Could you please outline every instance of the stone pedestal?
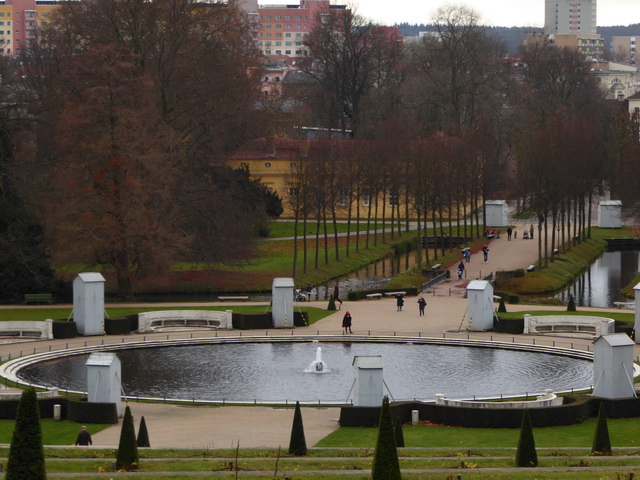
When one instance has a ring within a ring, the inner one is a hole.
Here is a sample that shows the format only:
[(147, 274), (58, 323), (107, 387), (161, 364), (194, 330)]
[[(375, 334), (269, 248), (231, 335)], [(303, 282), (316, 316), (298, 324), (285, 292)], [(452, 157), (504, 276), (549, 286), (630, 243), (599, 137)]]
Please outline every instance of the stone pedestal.
[(293, 278), (274, 278), (272, 284), (272, 319), (274, 328), (294, 328), (293, 307), (293, 302), (294, 282)]
[(508, 219), (507, 204), (505, 200), (488, 200), (485, 202), (486, 220), (486, 227), (508, 227)]
[(381, 406), (383, 399), (383, 368), (381, 356), (355, 356), (353, 362), (356, 372), (356, 378), (354, 388), (354, 406), (360, 406), (377, 407)]
[(607, 201), (600, 201), (598, 211), (598, 224), (600, 228), (620, 228), (622, 225), (621, 214), (622, 206), (622, 202), (618, 200), (609, 200)]
[(493, 318), (494, 314), (493, 303), (493, 288), (490, 282), (485, 280), (472, 280), (468, 285), (466, 289), (468, 302), (467, 313), (468, 322), (467, 329), (473, 331), (485, 331), (493, 329)]
[(118, 416), (122, 416), (121, 399), (122, 386), (121, 377), (121, 364), (116, 354), (107, 352), (97, 352), (91, 354), (86, 363), (87, 369), (87, 381), (88, 401), (98, 403), (115, 403), (116, 405)]
[(78, 334), (86, 336), (93, 335), (104, 335), (104, 288), (105, 278), (99, 273), (79, 273), (73, 282), (73, 317), (77, 327)]
[(624, 333), (605, 335), (594, 341), (594, 387), (593, 396), (605, 398), (635, 398), (635, 390), (633, 376), (633, 350), (634, 342)]

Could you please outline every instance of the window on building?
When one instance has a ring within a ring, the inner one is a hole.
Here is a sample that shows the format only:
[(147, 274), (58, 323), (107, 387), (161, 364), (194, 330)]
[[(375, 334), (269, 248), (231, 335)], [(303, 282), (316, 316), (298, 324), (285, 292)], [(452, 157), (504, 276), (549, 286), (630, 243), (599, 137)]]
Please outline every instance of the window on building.
[(275, 20), (281, 20), (281, 16), (277, 16), (276, 15)]
[(285, 27), (285, 29), (291, 29), (291, 24), (286, 24)]
[(301, 20), (301, 16), (299, 15), (298, 15), (294, 18), (297, 20)]
[(271, 37), (271, 33), (267, 33), (266, 32), (265, 37), (270, 38)]
[(263, 18), (266, 20), (271, 20), (271, 16), (269, 15), (268, 15)]
[(285, 37), (290, 38), (292, 34), (290, 33), (285, 33)]
[(341, 188), (339, 191), (339, 205), (343, 207), (348, 206), (349, 202), (349, 192), (347, 188)]
[(364, 190), (362, 194), (362, 201), (364, 206), (370, 206), (371, 204), (371, 195), (369, 190)]
[(296, 55), (302, 55), (303, 53), (303, 51), (301, 50), (296, 50)]
[(301, 38), (302, 36), (302, 34), (300, 33), (296, 33), (296, 38)]
[(0, 17), (4, 17), (5, 15), (5, 13), (4, 12), (0, 12)]
[(271, 50), (270, 49), (266, 49), (264, 53), (267, 55), (270, 55), (271, 54)]
[(289, 190), (289, 197), (292, 198), (296, 198), (298, 194), (298, 188), (294, 187), (290, 187)]
[(271, 24), (264, 24), (264, 28), (268, 28), (269, 29), (271, 28)]
[(291, 50), (285, 50), (285, 54), (287, 55), (291, 55)]
[(391, 189), (389, 193), (389, 205), (391, 206), (395, 206), (399, 205), (399, 197), (398, 190), (396, 189)]
[(285, 16), (285, 20), (291, 20), (291, 16)]
[(282, 24), (276, 24), (275, 27), (277, 29), (282, 29)]
[(279, 32), (275, 34), (276, 36), (276, 38), (280, 38), (282, 37), (282, 33), (279, 33)]
[(296, 28), (295, 26), (296, 29), (301, 29), (301, 24), (296, 24)]
[(291, 46), (292, 44), (292, 42), (288, 41), (286, 43), (285, 41), (285, 46)]
[(276, 41), (275, 44), (275, 46), (281, 46), (282, 44), (282, 42), (280, 41)]
[(280, 50), (276, 50), (275, 53), (277, 55), (281, 55), (282, 53), (282, 51)]

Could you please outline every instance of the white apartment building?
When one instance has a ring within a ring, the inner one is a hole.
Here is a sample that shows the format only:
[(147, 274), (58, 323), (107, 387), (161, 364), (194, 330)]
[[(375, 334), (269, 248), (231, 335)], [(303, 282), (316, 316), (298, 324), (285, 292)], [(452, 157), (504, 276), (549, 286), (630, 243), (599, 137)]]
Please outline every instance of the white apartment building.
[(597, 13), (596, 15), (597, 0), (545, 0), (545, 24), (544, 31), (546, 35), (557, 34), (581, 34), (596, 35), (596, 29)]

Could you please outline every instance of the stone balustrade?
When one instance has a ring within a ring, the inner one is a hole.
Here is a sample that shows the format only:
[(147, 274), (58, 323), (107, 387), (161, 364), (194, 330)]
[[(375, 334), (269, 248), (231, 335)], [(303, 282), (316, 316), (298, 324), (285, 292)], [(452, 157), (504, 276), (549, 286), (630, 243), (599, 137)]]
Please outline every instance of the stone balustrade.
[(32, 337), (44, 339), (53, 339), (53, 320), (48, 319), (43, 321), (6, 321), (0, 322), (0, 336), (11, 336)]
[(588, 316), (566, 315), (533, 316), (526, 314), (524, 316), (524, 334), (586, 334), (596, 336), (606, 335), (615, 333), (615, 323), (613, 319), (602, 317)]
[(138, 314), (138, 333), (147, 333), (155, 331), (165, 328), (188, 327), (201, 327), (208, 328), (229, 329), (233, 329), (232, 318), (232, 311), (190, 310), (167, 310), (163, 311), (144, 312)]
[(536, 396), (536, 400), (524, 401), (495, 401), (497, 402), (483, 401), (461, 400), (446, 399), (443, 394), (436, 394), (436, 404), (441, 405), (472, 408), (508, 409), (541, 408), (562, 405), (563, 401), (562, 397), (558, 397), (552, 390), (546, 389), (544, 394)]

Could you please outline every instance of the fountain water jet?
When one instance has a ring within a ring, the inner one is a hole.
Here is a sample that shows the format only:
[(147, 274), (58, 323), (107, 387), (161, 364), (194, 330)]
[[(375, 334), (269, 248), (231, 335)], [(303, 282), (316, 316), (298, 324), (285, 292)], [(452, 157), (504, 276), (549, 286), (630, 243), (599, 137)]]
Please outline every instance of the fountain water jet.
[(331, 371), (325, 367), (327, 367), (325, 363), (322, 359), (321, 351), (321, 347), (318, 347), (316, 353), (316, 358), (309, 366), (305, 371), (305, 373), (327, 373)]

